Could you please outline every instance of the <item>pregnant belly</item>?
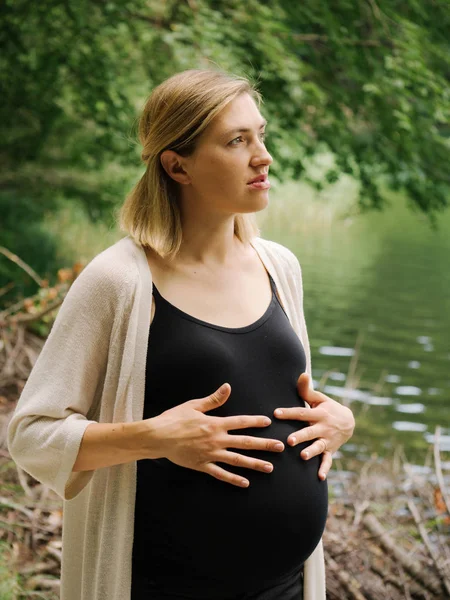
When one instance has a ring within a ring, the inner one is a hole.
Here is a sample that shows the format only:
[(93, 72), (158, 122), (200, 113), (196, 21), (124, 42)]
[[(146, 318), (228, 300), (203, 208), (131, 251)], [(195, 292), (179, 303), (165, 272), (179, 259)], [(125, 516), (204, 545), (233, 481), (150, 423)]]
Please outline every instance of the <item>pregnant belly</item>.
[[(145, 571), (152, 580), (160, 582), (170, 592), (190, 590), (198, 598), (210, 598), (211, 590), (219, 589), (228, 595), (269, 585), (301, 565), (312, 554), (324, 531), (328, 507), (328, 494), (327, 481), (321, 481), (318, 476), (321, 455), (304, 462), (299, 453), (310, 441), (292, 448), (286, 445), (287, 435), (308, 425), (300, 421), (279, 421), (274, 419), (269, 427), (229, 432), (283, 440), (286, 449), (280, 453), (264, 451), (229, 449), (232, 451), (271, 461), (275, 467), (271, 474), (219, 463), (225, 469), (244, 476), (251, 482), (249, 488), (240, 488), (214, 478), (207, 474), (178, 466), (166, 459), (138, 461), (134, 553), (134, 568)], [(166, 579), (170, 576), (169, 590)]]

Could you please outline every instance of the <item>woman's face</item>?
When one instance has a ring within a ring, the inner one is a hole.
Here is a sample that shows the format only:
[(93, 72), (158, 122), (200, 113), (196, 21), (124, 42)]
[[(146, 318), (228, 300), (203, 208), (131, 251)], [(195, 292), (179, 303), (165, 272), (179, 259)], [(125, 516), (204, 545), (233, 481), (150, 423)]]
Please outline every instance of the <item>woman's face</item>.
[(200, 137), (194, 154), (189, 157), (180, 157), (186, 177), (179, 171), (176, 178), (181, 184), (181, 203), (195, 201), (196, 207), (224, 214), (247, 213), (264, 209), (268, 203), (269, 189), (255, 189), (247, 184), (250, 180), (261, 174), (267, 174), (273, 160), (265, 146), (264, 140), (265, 122), (254, 101), (249, 94), (244, 93), (233, 100), (213, 119)]

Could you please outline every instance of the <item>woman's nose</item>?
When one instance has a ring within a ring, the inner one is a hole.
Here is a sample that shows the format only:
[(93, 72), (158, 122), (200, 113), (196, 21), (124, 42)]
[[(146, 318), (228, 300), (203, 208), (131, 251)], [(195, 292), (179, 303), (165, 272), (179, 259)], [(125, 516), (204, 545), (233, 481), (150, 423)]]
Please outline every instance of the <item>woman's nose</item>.
[(273, 160), (272, 156), (270, 154), (267, 150), (265, 144), (261, 143), (260, 148), (260, 152), (257, 153), (257, 159), (258, 163), (268, 164), (268, 165), (272, 164)]

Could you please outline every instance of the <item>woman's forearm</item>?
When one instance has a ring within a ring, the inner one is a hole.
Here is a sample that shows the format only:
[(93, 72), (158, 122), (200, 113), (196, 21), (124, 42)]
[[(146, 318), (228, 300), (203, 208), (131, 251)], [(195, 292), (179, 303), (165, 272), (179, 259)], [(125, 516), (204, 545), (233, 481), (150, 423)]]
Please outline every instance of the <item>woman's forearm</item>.
[[(125, 463), (145, 458), (151, 458), (149, 449), (151, 433), (149, 425), (150, 420), (122, 423), (91, 423), (85, 430), (73, 471), (86, 471)], [(147, 447), (146, 452), (143, 451), (144, 440)]]

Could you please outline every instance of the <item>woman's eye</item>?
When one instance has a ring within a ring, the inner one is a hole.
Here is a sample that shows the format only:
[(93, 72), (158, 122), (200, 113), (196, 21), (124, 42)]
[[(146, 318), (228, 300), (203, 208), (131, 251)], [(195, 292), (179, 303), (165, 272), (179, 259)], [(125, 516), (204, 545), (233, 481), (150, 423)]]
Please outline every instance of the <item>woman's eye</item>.
[[(237, 145), (233, 143), (236, 142), (238, 140), (242, 140), (243, 138), (241, 135), (230, 142), (230, 144), (235, 145)], [(263, 141), (264, 141), (267, 135), (267, 132), (261, 132), (261, 134)]]

